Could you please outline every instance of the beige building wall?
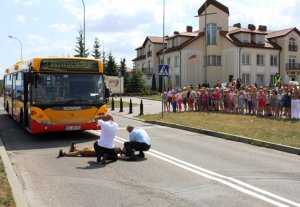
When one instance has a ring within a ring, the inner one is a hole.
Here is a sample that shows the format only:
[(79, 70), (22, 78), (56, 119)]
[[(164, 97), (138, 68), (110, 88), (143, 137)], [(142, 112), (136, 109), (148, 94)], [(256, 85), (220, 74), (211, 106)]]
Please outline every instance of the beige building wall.
[[(295, 78), (296, 81), (300, 82), (300, 72), (297, 72), (300, 70), (294, 71), (286, 70), (286, 65), (287, 63), (288, 65), (290, 56), (295, 56), (296, 58), (296, 64), (298, 63), (299, 65), (300, 61), (300, 38), (298, 34), (294, 31), (292, 31), (292, 32), (284, 37), (278, 38), (277, 40), (277, 44), (279, 44), (282, 48), (282, 50), (280, 62), (281, 71), (280, 72), (284, 82), (287, 83), (294, 78)], [(296, 41), (296, 45), (298, 46), (298, 50), (296, 51), (289, 51), (289, 42), (290, 38), (294, 38)]]

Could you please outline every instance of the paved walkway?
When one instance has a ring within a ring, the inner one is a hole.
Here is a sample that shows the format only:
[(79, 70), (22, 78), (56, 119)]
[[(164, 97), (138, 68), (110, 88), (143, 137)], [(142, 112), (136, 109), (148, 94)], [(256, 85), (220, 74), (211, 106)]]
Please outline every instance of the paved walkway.
[[(110, 113), (114, 115), (128, 116), (131, 117), (138, 115), (140, 115), (141, 109), (140, 111), (141, 102), (142, 100), (143, 106), (143, 114), (157, 114), (162, 112), (162, 102), (160, 101), (150, 100), (133, 97), (122, 97), (122, 101), (128, 102), (129, 103), (131, 98), (132, 103), (134, 103), (138, 104), (137, 106), (133, 106), (132, 109), (133, 114), (129, 114), (129, 107), (123, 107), (123, 112), (120, 112), (120, 107), (114, 109), (116, 110), (112, 111), (111, 112), (111, 108), (109, 108)], [(119, 101), (120, 100), (119, 97), (114, 98), (115, 101)]]

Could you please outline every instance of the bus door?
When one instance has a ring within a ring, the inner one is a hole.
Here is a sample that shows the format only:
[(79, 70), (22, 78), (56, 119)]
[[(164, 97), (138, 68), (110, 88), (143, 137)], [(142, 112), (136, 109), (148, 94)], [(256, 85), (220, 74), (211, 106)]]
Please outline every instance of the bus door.
[(17, 74), (13, 74), (12, 77), (12, 97), (11, 95), (12, 100), (11, 104), (13, 105), (11, 106), (12, 112), (12, 116), (15, 120), (16, 116), (15, 117), (16, 108), (16, 91), (17, 93), (16, 88), (16, 80)]

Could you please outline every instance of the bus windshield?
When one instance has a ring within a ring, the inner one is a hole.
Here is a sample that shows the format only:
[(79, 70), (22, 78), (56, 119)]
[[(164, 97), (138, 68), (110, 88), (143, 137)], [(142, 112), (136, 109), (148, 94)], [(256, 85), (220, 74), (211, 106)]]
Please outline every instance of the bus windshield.
[(78, 105), (83, 104), (101, 104), (105, 103), (105, 92), (103, 76), (102, 74), (35, 74), (34, 79), (32, 86), (32, 104), (39, 105), (43, 104), (47, 105), (52, 104), (74, 104)]

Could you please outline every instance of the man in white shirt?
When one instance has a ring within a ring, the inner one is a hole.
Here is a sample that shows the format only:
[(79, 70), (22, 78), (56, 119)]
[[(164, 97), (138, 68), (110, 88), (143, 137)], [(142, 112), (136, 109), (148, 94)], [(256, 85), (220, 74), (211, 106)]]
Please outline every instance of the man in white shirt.
[(94, 147), (97, 157), (97, 162), (105, 163), (107, 159), (108, 160), (116, 161), (118, 158), (118, 156), (114, 148), (114, 139), (116, 135), (118, 124), (114, 121), (112, 116), (110, 114), (99, 117), (98, 122), (98, 124), (101, 128), (101, 135), (99, 139), (99, 140), (94, 143)]
[[(141, 128), (136, 128), (132, 126), (127, 126), (127, 130), (129, 133), (129, 142), (125, 142), (124, 145), (124, 153), (130, 158), (127, 160), (133, 161), (137, 160), (137, 157), (144, 158), (145, 156), (143, 152), (143, 151), (147, 151), (150, 149), (151, 145), (150, 137), (149, 136), (145, 130)], [(133, 150), (138, 151), (139, 151), (139, 154), (137, 156), (135, 155)]]

